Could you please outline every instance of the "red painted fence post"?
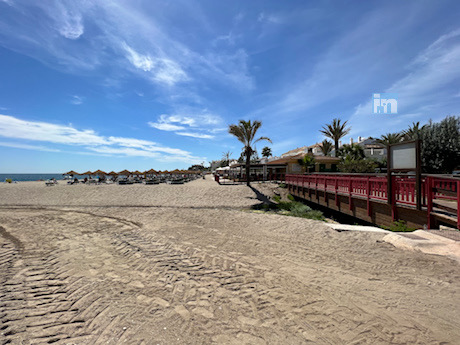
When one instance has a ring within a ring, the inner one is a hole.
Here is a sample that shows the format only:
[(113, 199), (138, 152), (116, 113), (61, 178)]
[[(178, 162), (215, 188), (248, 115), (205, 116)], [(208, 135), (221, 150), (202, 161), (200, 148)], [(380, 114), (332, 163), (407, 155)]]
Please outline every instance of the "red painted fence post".
[(371, 212), (370, 195), (371, 194), (370, 187), (370, 178), (371, 177), (367, 176), (367, 215), (370, 216), (371, 216)]
[(397, 184), (396, 176), (392, 175), (391, 178), (392, 179), (391, 184), (391, 206), (392, 220), (393, 222), (396, 221), (397, 217), (397, 209), (396, 205), (397, 203), (396, 192), (397, 186), (400, 190), (400, 184), (398, 187)]
[(324, 181), (324, 196), (326, 204), (328, 205), (328, 201), (327, 186), (327, 176), (325, 176)]
[(353, 178), (349, 177), (349, 209), (352, 210), (352, 179)]
[(338, 179), (336, 176), (335, 181), (335, 202), (337, 207), (339, 206), (338, 193)]
[(429, 177), (426, 177), (427, 199), (427, 228), (430, 229), (432, 228), (432, 218), (431, 214), (433, 207), (433, 202), (432, 183), (432, 177), (427, 176)]

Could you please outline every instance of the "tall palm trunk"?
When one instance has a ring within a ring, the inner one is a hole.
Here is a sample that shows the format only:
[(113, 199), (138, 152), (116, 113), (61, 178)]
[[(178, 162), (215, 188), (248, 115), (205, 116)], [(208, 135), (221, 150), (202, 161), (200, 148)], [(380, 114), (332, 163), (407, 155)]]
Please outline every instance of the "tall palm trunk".
[(339, 144), (339, 140), (335, 140), (334, 144), (335, 146), (335, 157), (338, 157)]
[(250, 186), (250, 162), (251, 156), (250, 152), (247, 152), (246, 155), (246, 172), (247, 186)]

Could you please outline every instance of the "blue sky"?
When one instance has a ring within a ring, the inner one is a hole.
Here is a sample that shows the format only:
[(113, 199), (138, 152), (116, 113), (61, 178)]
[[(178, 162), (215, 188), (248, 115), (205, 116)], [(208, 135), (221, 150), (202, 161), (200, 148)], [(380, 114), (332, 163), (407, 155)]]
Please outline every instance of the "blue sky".
[[(62, 172), (68, 170), (133, 170), (186, 168), (192, 164), (221, 158), (224, 151), (231, 151), (236, 159), (242, 150), (239, 142), (227, 133), (228, 125), (243, 119), (257, 119), (263, 122), (260, 134), (272, 138), (272, 152), (278, 155), (293, 148), (312, 144), (323, 139), (318, 129), (336, 117), (349, 121), (352, 136), (375, 136), (404, 129), (414, 121), (438, 120), (448, 115), (459, 115), (460, 95), (460, 1), (257, 1), (130, 0), (122, 1), (52, 1), (0, 0), (0, 172)], [(393, 92), (398, 94), (398, 115), (373, 114), (371, 100), (373, 92)]]

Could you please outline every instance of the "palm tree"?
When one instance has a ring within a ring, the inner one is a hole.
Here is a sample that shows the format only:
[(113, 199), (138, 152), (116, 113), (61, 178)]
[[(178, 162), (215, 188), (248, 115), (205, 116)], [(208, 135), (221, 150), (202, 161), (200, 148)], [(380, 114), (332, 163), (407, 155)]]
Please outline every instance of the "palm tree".
[(383, 135), (378, 139), (376, 139), (377, 142), (382, 144), (387, 145), (395, 144), (401, 142), (401, 141), (403, 137), (401, 133), (388, 133)]
[(343, 159), (347, 161), (356, 160), (361, 160), (365, 158), (365, 155), (363, 147), (355, 143), (351, 144), (347, 144), (343, 145), (339, 152), (339, 154)]
[(334, 118), (332, 124), (329, 124), (325, 126), (323, 126), (323, 129), (319, 131), (324, 134), (326, 137), (331, 138), (334, 142), (335, 153), (336, 157), (338, 155), (339, 145), (339, 140), (345, 136), (349, 133), (351, 129), (350, 127), (346, 128), (347, 121), (341, 123), (341, 120), (336, 118), (335, 120)]
[(270, 157), (271, 155), (272, 157), (272, 152), (270, 147), (267, 146), (262, 149), (262, 156), (266, 158)]
[(331, 142), (326, 139), (321, 143), (320, 148), (322, 152), (325, 156), (329, 156), (332, 151), (333, 147), (333, 146), (332, 142)]
[(309, 169), (315, 165), (315, 158), (311, 155), (307, 154), (302, 157), (304, 158), (298, 159), (298, 164), (304, 167), (307, 173), (309, 172)]
[(420, 127), (420, 122), (413, 122), (411, 126), (406, 130), (402, 132), (402, 136), (403, 135), (405, 140), (413, 140), (420, 139), (422, 132), (426, 127), (428, 125), (424, 125)]
[(263, 140), (272, 141), (267, 137), (260, 137), (257, 139), (255, 139), (257, 131), (261, 127), (262, 123), (259, 121), (250, 121), (240, 120), (238, 125), (229, 125), (229, 133), (233, 135), (244, 145), (242, 151), (246, 158), (246, 169), (247, 185), (250, 186), (250, 168), (251, 156), (255, 151), (252, 146), (259, 141)]
[(229, 165), (232, 153), (233, 152), (228, 151), (227, 152), (223, 152), (223, 157), (222, 157), (224, 166), (228, 166)]

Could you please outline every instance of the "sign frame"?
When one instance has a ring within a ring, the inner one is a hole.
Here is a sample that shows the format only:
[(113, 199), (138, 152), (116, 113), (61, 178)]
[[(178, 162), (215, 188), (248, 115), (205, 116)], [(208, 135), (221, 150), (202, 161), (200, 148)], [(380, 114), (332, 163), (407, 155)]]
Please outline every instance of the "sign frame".
[[(421, 175), (422, 171), (421, 166), (421, 142), (420, 138), (415, 140), (405, 141), (399, 143), (387, 145), (387, 188), (388, 204), (393, 204), (394, 198), (393, 181), (392, 177), (394, 173), (400, 173), (415, 172), (415, 178), (416, 186), (415, 184), (416, 198), (416, 209), (421, 211), (421, 202), (422, 198), (421, 191)], [(410, 168), (396, 169), (392, 168), (393, 148), (403, 145), (407, 145), (408, 144), (414, 144), (415, 156), (415, 168)]]

